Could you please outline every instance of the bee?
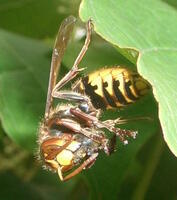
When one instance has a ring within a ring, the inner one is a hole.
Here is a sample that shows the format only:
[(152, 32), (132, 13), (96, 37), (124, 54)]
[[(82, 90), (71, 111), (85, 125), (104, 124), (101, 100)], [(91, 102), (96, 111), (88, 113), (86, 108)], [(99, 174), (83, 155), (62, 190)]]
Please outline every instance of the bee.
[[(59, 29), (53, 50), (47, 96), (44, 120), (40, 123), (38, 141), (39, 147), (39, 155), (45, 167), (50, 170), (57, 172), (61, 181), (65, 181), (70, 179), (74, 176), (78, 174), (84, 169), (90, 168), (95, 163), (100, 151), (104, 151), (108, 155), (115, 151), (116, 138), (119, 137), (122, 142), (127, 143), (127, 138), (131, 137), (135, 138), (137, 131), (121, 129), (115, 126), (121, 123), (120, 117), (114, 120), (110, 119), (103, 121), (100, 120), (101, 114), (100, 109), (114, 107), (118, 107), (133, 102), (143, 94), (146, 87), (142, 86), (140, 76), (124, 68), (113, 67), (109, 69), (102, 69), (81, 79), (74, 84), (72, 90), (61, 90), (64, 86), (79, 74), (83, 69), (78, 67), (87, 50), (90, 43), (92, 24), (91, 20), (88, 21), (86, 25), (87, 32), (85, 42), (70, 71), (58, 82), (57, 81), (58, 74), (62, 59), (76, 21), (75, 17), (69, 15), (62, 23)], [(69, 102), (55, 106), (53, 104), (54, 99), (66, 100)], [(113, 92), (117, 86), (117, 81), (119, 81), (119, 94), (118, 92), (113, 95)], [(108, 139), (105, 133), (106, 128), (113, 136)], [(99, 81), (94, 81), (94, 77), (98, 77)], [(118, 97), (120, 92), (122, 98)], [(95, 97), (99, 95), (99, 100)], [(99, 102), (104, 102), (104, 106)], [(119, 75), (115, 75), (117, 71)], [(124, 100), (119, 100), (124, 97)]]

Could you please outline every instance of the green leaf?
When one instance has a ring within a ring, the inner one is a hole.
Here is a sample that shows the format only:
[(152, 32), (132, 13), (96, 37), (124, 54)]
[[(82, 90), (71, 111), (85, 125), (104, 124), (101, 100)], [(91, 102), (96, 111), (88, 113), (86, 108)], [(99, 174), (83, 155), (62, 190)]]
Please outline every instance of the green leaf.
[(177, 72), (177, 66), (176, 68), (177, 59), (176, 52), (177, 54), (176, 42), (177, 28), (174, 24), (177, 19), (176, 3), (174, 1), (164, 0), (166, 1), (156, 0), (142, 1), (136, 0), (112, 0), (108, 1), (104, 0), (101, 3), (97, 0), (83, 0), (80, 6), (80, 15), (82, 20), (86, 21), (90, 18), (93, 20), (94, 28), (96, 32), (109, 42), (122, 48), (136, 49), (139, 53), (137, 65), (138, 71), (153, 85), (153, 92), (159, 106), (159, 116), (165, 140), (173, 153), (177, 156), (177, 129), (176, 125), (177, 109), (177, 94), (176, 90), (177, 86), (176, 76)]
[(0, 95), (0, 115), (3, 127), (8, 135), (17, 143), (21, 145), (30, 150), (34, 150), (36, 142), (37, 131), (37, 127), (42, 116), (44, 110), (46, 93), (47, 87), (47, 74), (49, 73), (49, 69), (50, 63), (48, 57), (49, 48), (48, 48), (43, 44), (39, 42), (21, 37), (16, 35), (10, 34), (6, 32), (1, 30), (0, 33), (0, 86), (1, 90)]
[(135, 200), (142, 199), (175, 199), (176, 195), (177, 177), (176, 171), (177, 163), (176, 157), (172, 155), (164, 141), (162, 136), (159, 137), (159, 134), (152, 136), (146, 143), (138, 154), (135, 165), (139, 164), (138, 167), (130, 165), (129, 169), (130, 169), (129, 173), (124, 181), (121, 185), (121, 189), (117, 199), (131, 199)]
[(29, 37), (40, 38), (45, 38), (50, 37), (55, 35), (58, 29), (58, 23), (59, 25), (64, 18), (69, 15), (76, 13), (76, 9), (78, 4), (78, 0), (72, 1), (73, 2), (68, 2), (61, 0), (37, 0), (39, 1), (31, 0), (5, 0), (1, 0), (0, 5), (0, 27), (6, 30), (17, 33), (22, 34)]
[[(177, 61), (177, 50), (173, 50), (169, 48), (168, 50), (162, 49), (157, 50), (159, 51), (150, 51), (142, 55), (141, 59), (139, 61), (139, 65), (143, 68), (139, 70), (141, 71), (148, 80), (150, 80), (152, 85), (154, 89), (153, 90), (155, 97), (159, 103), (159, 116), (164, 135), (164, 138), (172, 152), (177, 156), (177, 125), (176, 121), (177, 117), (177, 93), (176, 89), (177, 85), (176, 77), (177, 73), (177, 69), (176, 65)], [(151, 69), (149, 69), (149, 63), (151, 63)]]
[[(27, 199), (28, 197), (32, 200), (56, 200), (60, 199), (65, 200), (69, 199), (69, 194), (73, 192), (72, 191), (75, 186), (76, 182), (74, 180), (72, 183), (66, 182), (68, 183), (59, 182), (59, 180), (53, 175), (49, 172), (43, 170), (37, 171), (32, 180), (27, 181), (22, 178), (20, 178), (15, 174), (11, 172), (13, 171), (8, 170), (8, 171), (0, 173), (1, 198), (4, 199), (22, 199), (20, 200)], [(26, 175), (28, 172), (27, 170)]]

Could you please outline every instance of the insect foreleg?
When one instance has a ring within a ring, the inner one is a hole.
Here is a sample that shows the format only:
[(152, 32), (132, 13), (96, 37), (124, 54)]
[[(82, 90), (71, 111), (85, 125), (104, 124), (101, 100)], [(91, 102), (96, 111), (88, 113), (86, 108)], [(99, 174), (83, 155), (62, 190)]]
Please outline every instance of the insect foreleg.
[(77, 168), (72, 172), (64, 177), (63, 176), (60, 168), (58, 168), (58, 174), (61, 180), (64, 181), (71, 179), (72, 177), (80, 173), (83, 169), (87, 168), (92, 165), (93, 165), (96, 160), (96, 159), (98, 155), (98, 153), (95, 153), (93, 154), (86, 160)]

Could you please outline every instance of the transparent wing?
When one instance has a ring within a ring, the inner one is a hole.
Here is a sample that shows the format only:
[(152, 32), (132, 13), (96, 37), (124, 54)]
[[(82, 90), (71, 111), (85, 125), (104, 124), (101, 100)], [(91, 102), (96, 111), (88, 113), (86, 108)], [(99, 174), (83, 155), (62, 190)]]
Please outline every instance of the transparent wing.
[(52, 91), (56, 83), (56, 78), (57, 80), (58, 73), (61, 63), (65, 51), (74, 26), (76, 21), (76, 18), (72, 16), (70, 16), (65, 19), (62, 22), (57, 35), (53, 51), (52, 56), (51, 66), (50, 73), (47, 98), (45, 113), (45, 117), (47, 118), (49, 114), (53, 99), (52, 96)]

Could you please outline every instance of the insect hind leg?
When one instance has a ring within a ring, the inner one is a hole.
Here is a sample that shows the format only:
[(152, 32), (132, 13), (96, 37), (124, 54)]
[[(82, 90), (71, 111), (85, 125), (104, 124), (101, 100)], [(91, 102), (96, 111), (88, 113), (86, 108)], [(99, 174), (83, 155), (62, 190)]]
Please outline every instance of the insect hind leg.
[(55, 98), (67, 100), (71, 101), (80, 102), (88, 102), (89, 100), (89, 98), (88, 97), (76, 92), (68, 91), (54, 91), (53, 93), (53, 97)]
[(89, 20), (86, 26), (87, 31), (87, 35), (85, 41), (85, 42), (77, 58), (76, 59), (72, 68), (60, 81), (56, 84), (53, 90), (52, 95), (54, 96), (55, 93), (61, 89), (64, 85), (77, 76), (79, 72), (84, 70), (84, 68), (79, 69), (78, 66), (83, 58), (87, 50), (90, 43), (91, 35), (92, 25), (91, 20)]
[(111, 132), (114, 132), (120, 139), (124, 144), (128, 144), (128, 141), (124, 138), (128, 137), (131, 137), (135, 139), (138, 132), (137, 131), (129, 130), (122, 129), (115, 127), (116, 125), (121, 124), (122, 124), (122, 122), (120, 118), (118, 118), (114, 120), (108, 120), (101, 122), (106, 125), (105, 126), (109, 127), (107, 128), (113, 131)]
[(89, 126), (95, 126), (100, 129), (105, 128), (119, 137), (121, 141), (125, 144), (129, 143), (128, 142), (125, 138), (127, 137), (131, 137), (135, 138), (136, 137), (137, 131), (128, 130), (122, 129), (115, 127), (118, 122), (118, 120), (119, 118), (115, 120), (109, 120), (103, 121), (103, 122), (99, 120), (96, 116), (85, 113), (80, 110), (76, 108), (71, 108), (70, 111), (73, 115), (80, 118), (81, 119), (85, 120)]

